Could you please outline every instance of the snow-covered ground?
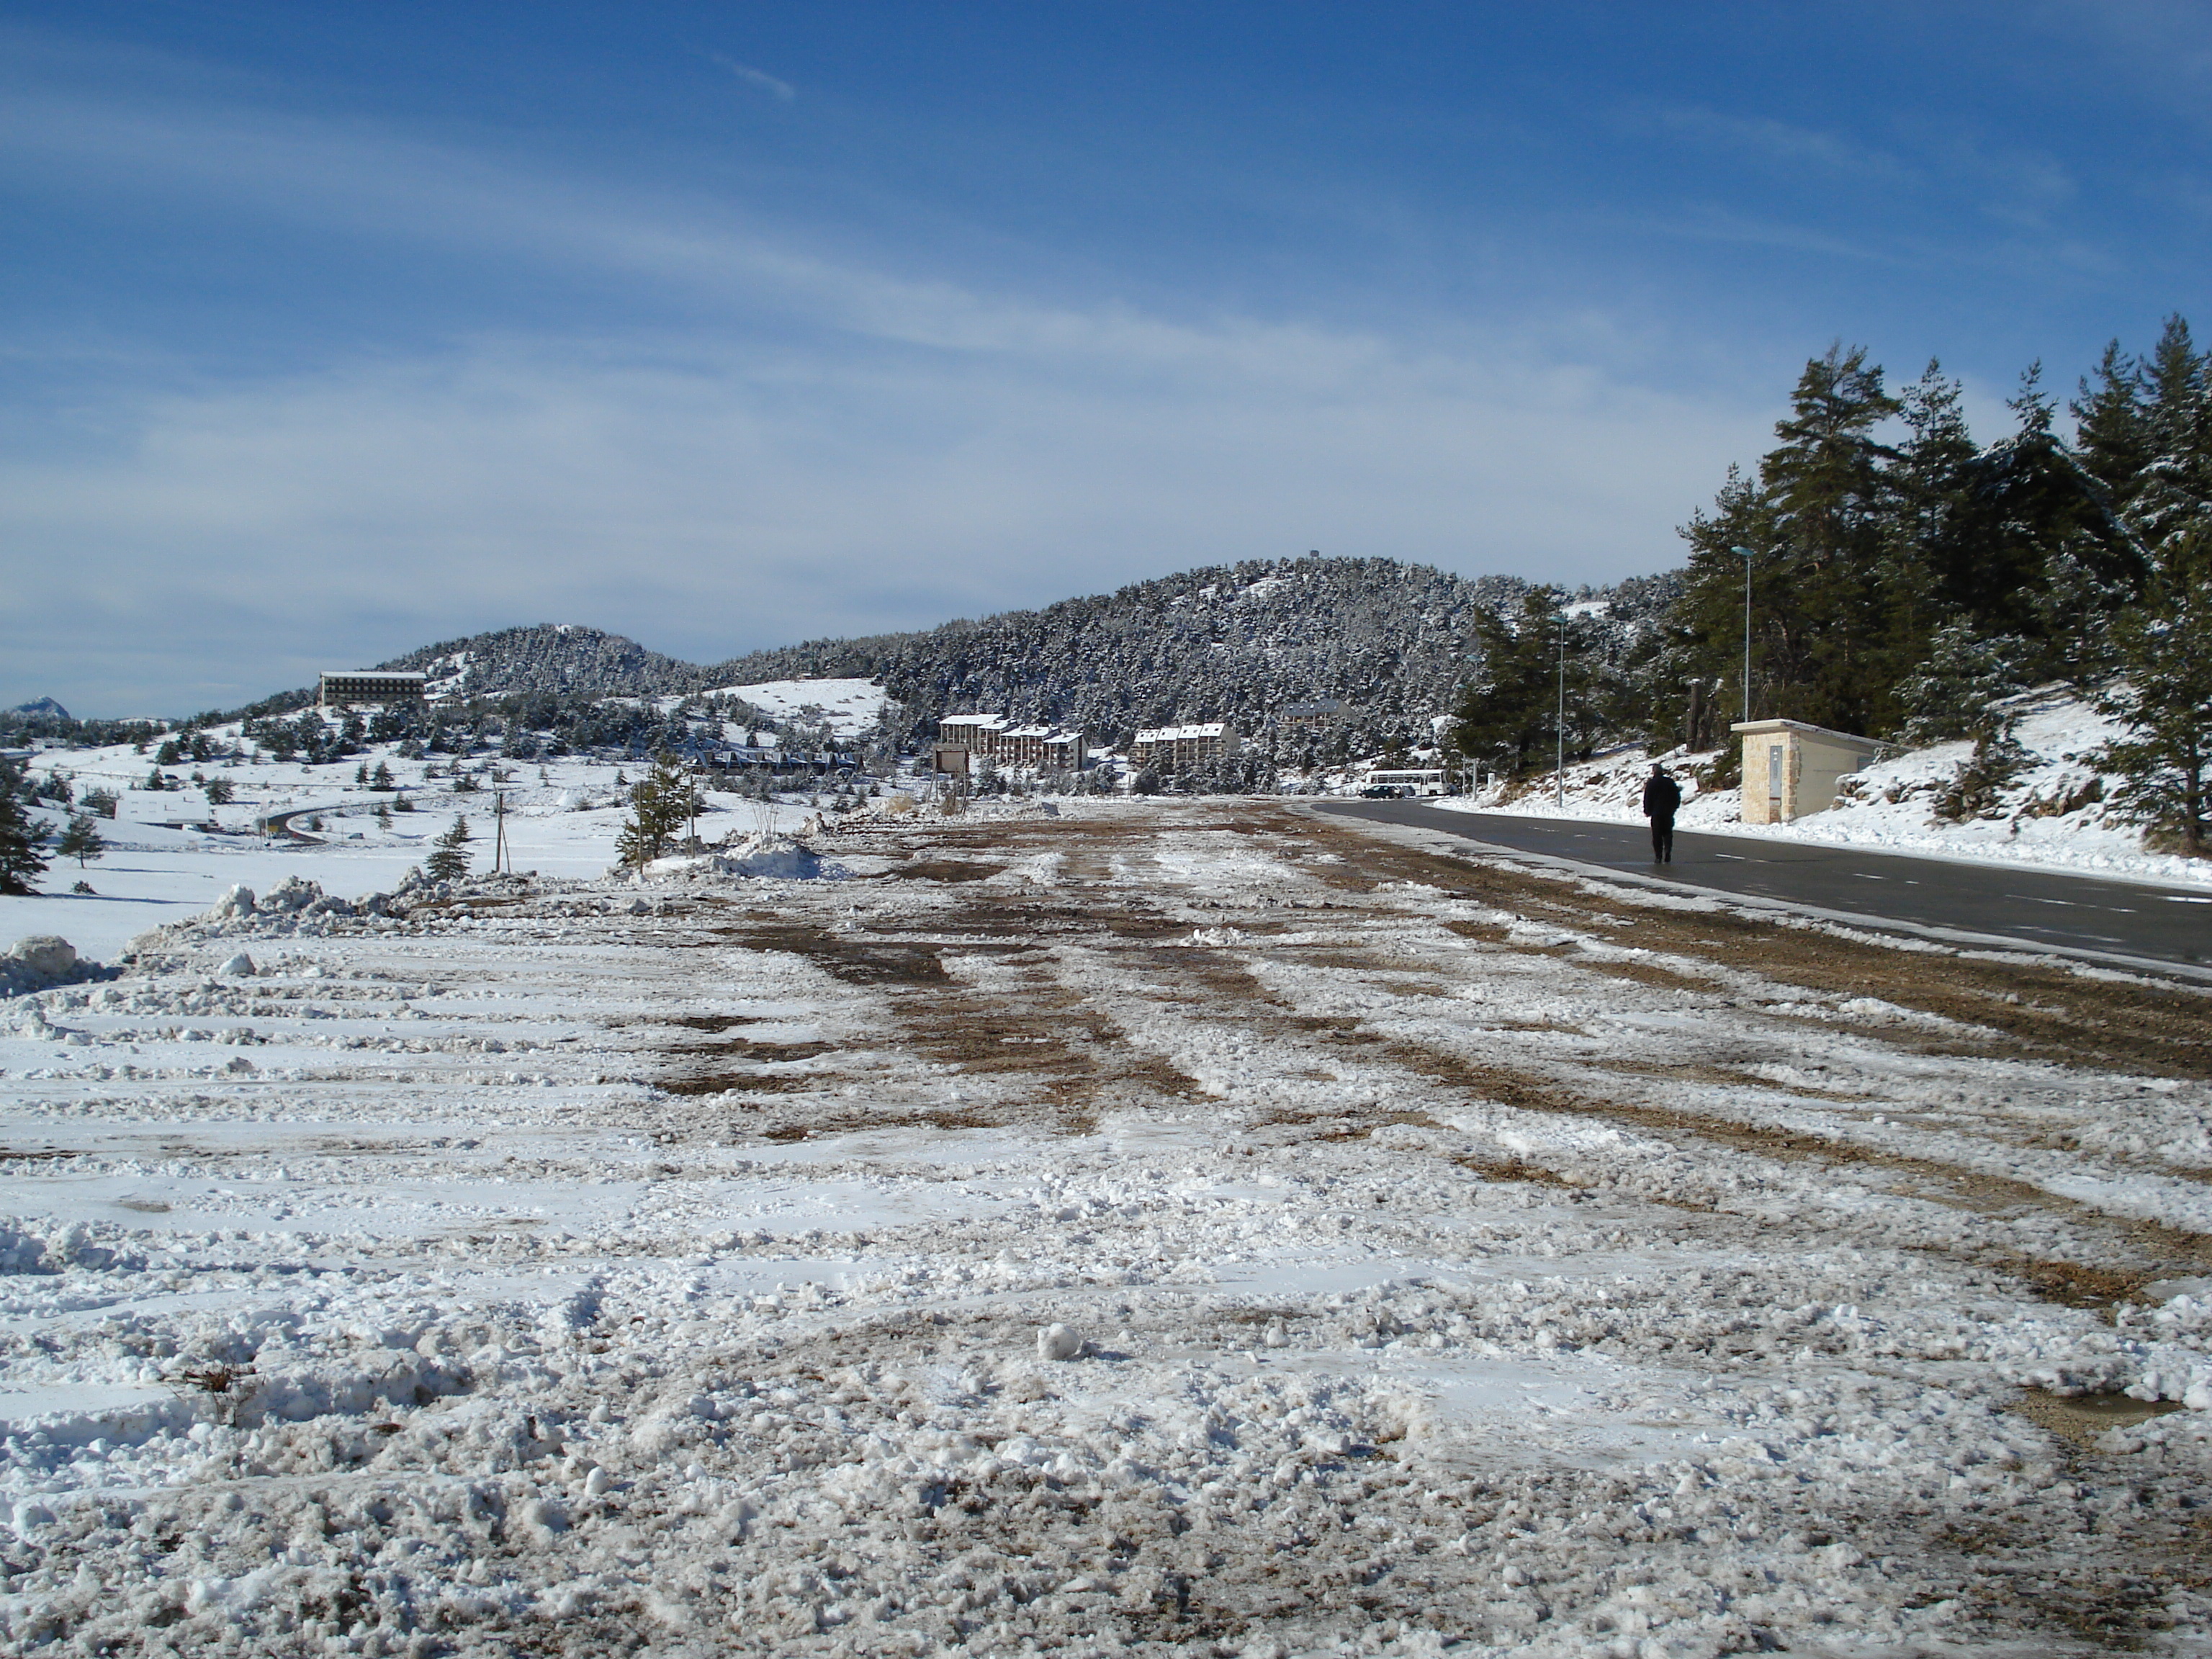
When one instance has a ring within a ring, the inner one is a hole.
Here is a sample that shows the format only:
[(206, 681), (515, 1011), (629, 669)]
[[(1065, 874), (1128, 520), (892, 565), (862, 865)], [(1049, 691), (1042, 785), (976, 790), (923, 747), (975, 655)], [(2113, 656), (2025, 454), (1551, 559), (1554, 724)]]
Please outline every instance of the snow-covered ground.
[(734, 696), (775, 720), (826, 723), (834, 735), (842, 738), (862, 736), (878, 726), (889, 701), (881, 684), (861, 678), (825, 678), (777, 681), (717, 688), (704, 695)]
[[(51, 856), (37, 898), (0, 900), (0, 950), (22, 934), (49, 933), (69, 938), (84, 954), (105, 960), (144, 929), (203, 911), (233, 884), (264, 889), (293, 874), (349, 900), (396, 886), (459, 816), (469, 819), (472, 866), (488, 870), (493, 856), (494, 791), (504, 796), (511, 867), (546, 876), (595, 878), (610, 866), (627, 792), (617, 778), (635, 779), (638, 769), (586, 757), (514, 763), (482, 757), (465, 763), (475, 790), (455, 793), (452, 757), (406, 760), (390, 744), (370, 744), (362, 754), (315, 767), (264, 759), (212, 760), (161, 768), (183, 787), (159, 791), (143, 789), (155, 762), (130, 746), (47, 751), (32, 758), (32, 775), (65, 775), (78, 797), (103, 787), (118, 794), (117, 817), (96, 821), (109, 849), (86, 866)], [(751, 800), (715, 793), (700, 825), (703, 839), (752, 834), (761, 811)], [(191, 774), (231, 784), (234, 800), (212, 807)], [(386, 765), (399, 788), (379, 790), (356, 781), (357, 771)], [(67, 810), (44, 805), (33, 811), (52, 831), (66, 822)], [(256, 834), (265, 819), (287, 815), (293, 834)], [(787, 805), (779, 811), (793, 828), (808, 815), (804, 805)], [(235, 727), (210, 732), (217, 745), (236, 744)], [(88, 896), (70, 890), (80, 880), (95, 890)]]
[[(1076, 802), (854, 817), (817, 842), (823, 878), (492, 882), (357, 906), (299, 902), (175, 926), (112, 972), (0, 1004), (0, 1644), (52, 1653), (672, 1654), (1128, 1651), (1623, 1654), (2191, 1651), (2207, 1626), (2197, 1515), (2212, 1449), (2212, 1127), (2204, 993), (2103, 972), (1883, 942), (1494, 864), (1417, 830), (1370, 832), (1271, 803)], [(522, 819), (522, 866), (605, 858), (573, 811)], [(356, 892), (378, 854), (346, 844), (288, 855)]]
[[(1785, 825), (1741, 823), (1736, 790), (1698, 794), (1691, 770), (1714, 759), (1710, 753), (1662, 756), (1686, 793), (1678, 826), (1706, 832), (2032, 865), (2178, 884), (2212, 886), (2212, 863), (2145, 850), (2141, 827), (2121, 820), (2112, 810), (2116, 780), (2099, 774), (2090, 757), (2114, 735), (2112, 724), (2076, 699), (2045, 693), (2014, 700), (2021, 718), (2014, 735), (2026, 754), (2026, 766), (1982, 814), (1953, 823), (1935, 815), (1936, 799), (1972, 756), (1972, 742), (1933, 744), (1872, 765), (1849, 781), (1836, 805)], [(1500, 789), (1438, 801), (1439, 811), (1494, 811), (1641, 823), (1640, 793), (1654, 756), (1630, 748), (1567, 768), (1563, 807), (1551, 776), (1510, 796)]]

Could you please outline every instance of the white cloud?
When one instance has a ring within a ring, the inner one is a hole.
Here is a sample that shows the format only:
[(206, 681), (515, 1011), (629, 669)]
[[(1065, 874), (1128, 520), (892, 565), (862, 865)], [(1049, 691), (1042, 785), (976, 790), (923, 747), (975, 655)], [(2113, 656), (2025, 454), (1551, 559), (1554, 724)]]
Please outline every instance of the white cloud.
[[(9, 656), (27, 689), (113, 707), (100, 653), (121, 640), (190, 638), (231, 671), (241, 696), (298, 680), (318, 662), (378, 657), (473, 629), (536, 619), (590, 622), (697, 659), (815, 635), (905, 627), (1061, 598), (1194, 563), (1323, 550), (1572, 580), (1606, 579), (1674, 561), (1672, 526), (1712, 489), (1726, 461), (1762, 447), (1765, 420), (1623, 386), (1589, 369), (1486, 362), (1474, 353), (1415, 355), (1376, 340), (1240, 323), (1203, 331), (1116, 315), (1012, 328), (1017, 343), (987, 353), (892, 352), (834, 362), (738, 343), (481, 341), (443, 357), (353, 366), (285, 382), (146, 402), (128, 444), (68, 461), (0, 463), (0, 538), (16, 552)], [(167, 664), (127, 702), (161, 703)]]
[(489, 335), (328, 361), (284, 375), (105, 398), (95, 444), (0, 460), (0, 532), (15, 604), (0, 622), (1, 702), (47, 692), (94, 711), (208, 707), (304, 681), (317, 665), (374, 659), (476, 629), (540, 619), (593, 623), (699, 659), (809, 636), (913, 626), (1094, 591), (1196, 562), (1324, 550), (1577, 581), (1653, 569), (1679, 556), (1672, 531), (1735, 460), (1764, 448), (1771, 410), (1648, 390), (1613, 368), (1638, 350), (1603, 319), (1522, 317), (1489, 333), (1407, 320), (1365, 328), (1238, 314), (1173, 318), (1134, 303), (1073, 301), (948, 276), (917, 258), (862, 258), (709, 200), (623, 191), (357, 126), (250, 112), (99, 106), (44, 97), (0, 107), (0, 149), (76, 190), (167, 191), (380, 240), (443, 243), (535, 273), (613, 272), (648, 296), (601, 332)]
[(757, 69), (744, 64), (720, 53), (712, 54), (713, 61), (746, 83), (769, 94), (778, 100), (787, 103), (796, 100), (798, 92), (791, 84)]
[(1832, 174), (1887, 184), (1906, 181), (1913, 173), (1894, 155), (1831, 132), (1765, 117), (1739, 117), (1701, 106), (1669, 106), (1658, 111), (1659, 124), (1675, 133), (1723, 145), (1794, 170), (1808, 166)]

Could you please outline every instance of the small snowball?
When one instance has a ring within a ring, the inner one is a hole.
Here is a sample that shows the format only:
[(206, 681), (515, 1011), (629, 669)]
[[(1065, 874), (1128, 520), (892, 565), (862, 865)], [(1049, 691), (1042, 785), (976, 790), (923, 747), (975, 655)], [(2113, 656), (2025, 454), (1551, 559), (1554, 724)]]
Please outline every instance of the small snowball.
[(613, 1484), (611, 1478), (605, 1468), (594, 1467), (585, 1479), (583, 1489), (586, 1496), (594, 1498), (605, 1496), (611, 1489)]
[(1080, 1355), (1085, 1346), (1085, 1338), (1064, 1324), (1056, 1322), (1038, 1330), (1036, 1343), (1039, 1358), (1049, 1361), (1063, 1361), (1073, 1359)]

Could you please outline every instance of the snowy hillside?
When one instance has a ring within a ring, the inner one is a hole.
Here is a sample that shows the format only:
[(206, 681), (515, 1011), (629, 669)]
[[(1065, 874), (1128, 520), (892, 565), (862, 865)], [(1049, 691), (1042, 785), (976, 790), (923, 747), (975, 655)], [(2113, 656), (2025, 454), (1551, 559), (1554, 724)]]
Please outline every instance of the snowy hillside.
[(855, 738), (879, 729), (890, 706), (882, 684), (864, 678), (781, 680), (711, 688), (704, 696), (732, 697), (781, 724), (824, 725), (838, 738)]
[(522, 696), (572, 699), (619, 695), (649, 696), (697, 690), (702, 684), (702, 670), (646, 648), (628, 638), (590, 628), (562, 623), (508, 629), (423, 647), (378, 666), (428, 675), (430, 695), (447, 701)]
[[(1476, 617), (1516, 601), (1528, 584), (1508, 577), (1468, 578), (1389, 560), (1311, 557), (1192, 569), (1099, 595), (906, 635), (820, 642), (754, 654), (723, 666), (733, 677), (866, 674), (918, 718), (957, 709), (1004, 713), (1018, 720), (1085, 726), (1123, 739), (1138, 727), (1228, 719), (1247, 735), (1281, 740), (1285, 713), (1295, 705), (1335, 704), (1310, 740), (1340, 758), (1425, 738), (1431, 717), (1449, 708), (1477, 652)], [(1629, 581), (1603, 595), (1606, 627), (1632, 629), (1674, 591), (1667, 581)]]
[[(1427, 738), (1434, 716), (1449, 710), (1478, 658), (1477, 617), (1516, 603), (1528, 585), (1511, 577), (1468, 578), (1389, 560), (1310, 557), (1193, 569), (1100, 594), (911, 633), (815, 642), (756, 653), (708, 667), (678, 660), (595, 628), (549, 624), (508, 629), (423, 647), (375, 666), (428, 674), (432, 696), (448, 710), (509, 704), (540, 726), (605, 699), (670, 700), (751, 685), (778, 708), (823, 695), (784, 685), (868, 683), (882, 688), (896, 735), (908, 735), (946, 711), (978, 709), (1049, 724), (1079, 724), (1121, 740), (1139, 727), (1225, 718), (1248, 737), (1301, 754), (1301, 763), (1333, 763)], [(1650, 624), (1675, 590), (1673, 578), (1637, 579), (1583, 599), (1574, 610), (1592, 629), (1589, 649), (1600, 654)], [(1328, 705), (1327, 717), (1295, 734), (1284, 724), (1290, 710)], [(289, 712), (311, 700), (304, 689), (256, 705), (253, 712)]]

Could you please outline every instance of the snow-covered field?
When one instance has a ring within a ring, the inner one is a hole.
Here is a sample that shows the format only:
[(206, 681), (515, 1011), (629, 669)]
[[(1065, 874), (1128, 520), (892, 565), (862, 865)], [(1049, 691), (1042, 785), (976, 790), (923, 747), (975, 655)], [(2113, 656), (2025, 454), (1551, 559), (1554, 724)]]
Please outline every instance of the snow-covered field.
[[(1776, 840), (1881, 848), (1912, 854), (2021, 864), (2185, 885), (2212, 885), (2212, 862), (2146, 851), (2141, 829), (2113, 814), (2112, 796), (2117, 781), (2100, 775), (2089, 757), (2115, 734), (2112, 723), (2072, 697), (2048, 693), (2014, 700), (2021, 717), (2014, 734), (2027, 763), (1984, 815), (1954, 823), (1936, 817), (1933, 802), (1973, 754), (1971, 741), (1930, 745), (1868, 767), (1838, 805), (1787, 824), (1741, 823), (1736, 790), (1698, 794), (1689, 771), (1713, 757), (1709, 754), (1664, 756), (1687, 796), (1677, 823), (1682, 829)], [(1501, 790), (1438, 802), (1440, 810), (1490, 811), (1641, 823), (1640, 794), (1653, 757), (1640, 749), (1613, 752), (1566, 769), (1564, 806), (1549, 775), (1508, 799)]]
[[(142, 787), (155, 767), (131, 747), (48, 751), (32, 758), (31, 774), (64, 773), (79, 797), (102, 787), (118, 794), (117, 817), (96, 822), (109, 850), (86, 867), (52, 856), (38, 898), (0, 900), (0, 948), (21, 933), (52, 933), (68, 938), (85, 954), (105, 960), (143, 930), (203, 911), (234, 884), (264, 889), (294, 873), (349, 900), (394, 887), (459, 816), (469, 819), (472, 865), (489, 869), (493, 854), (495, 791), (504, 796), (512, 867), (548, 877), (594, 878), (609, 867), (627, 792), (617, 778), (635, 779), (638, 767), (578, 757), (524, 763), (480, 758), (466, 764), (474, 791), (455, 793), (451, 757), (409, 761), (384, 744), (339, 763), (311, 767), (261, 757), (179, 763), (161, 769), (185, 787), (153, 792)], [(700, 830), (708, 839), (755, 829), (757, 808), (734, 795), (714, 794)], [(234, 799), (214, 807), (189, 780), (191, 773), (231, 784)], [(356, 771), (384, 764), (400, 788), (379, 790), (355, 782)], [(50, 830), (58, 831), (68, 813), (50, 805), (33, 811)], [(272, 817), (289, 822), (291, 833), (255, 834), (256, 827)], [(784, 805), (780, 813), (794, 828), (808, 815), (805, 805)], [(218, 745), (236, 745), (236, 727), (210, 731)], [(80, 879), (95, 890), (89, 896), (70, 891)]]
[(704, 695), (734, 696), (776, 721), (817, 722), (827, 725), (834, 735), (843, 738), (860, 736), (877, 728), (890, 702), (882, 684), (863, 678), (824, 678), (777, 681), (717, 688)]
[[(1128, 1651), (1628, 1654), (2201, 1651), (2208, 1611), (2202, 1504), (2212, 1450), (2212, 1109), (2204, 992), (2094, 970), (1893, 943), (1516, 868), (1416, 831), (1374, 831), (1252, 801), (855, 817), (819, 842), (824, 879), (584, 880), (606, 848), (574, 831), (575, 873), (352, 906), (300, 902), (176, 926), (107, 974), (0, 1002), (0, 1644), (51, 1653), (672, 1654)], [(379, 854), (348, 843), (289, 855), (326, 887), (359, 892)], [(591, 817), (570, 811), (521, 823), (550, 837)]]

